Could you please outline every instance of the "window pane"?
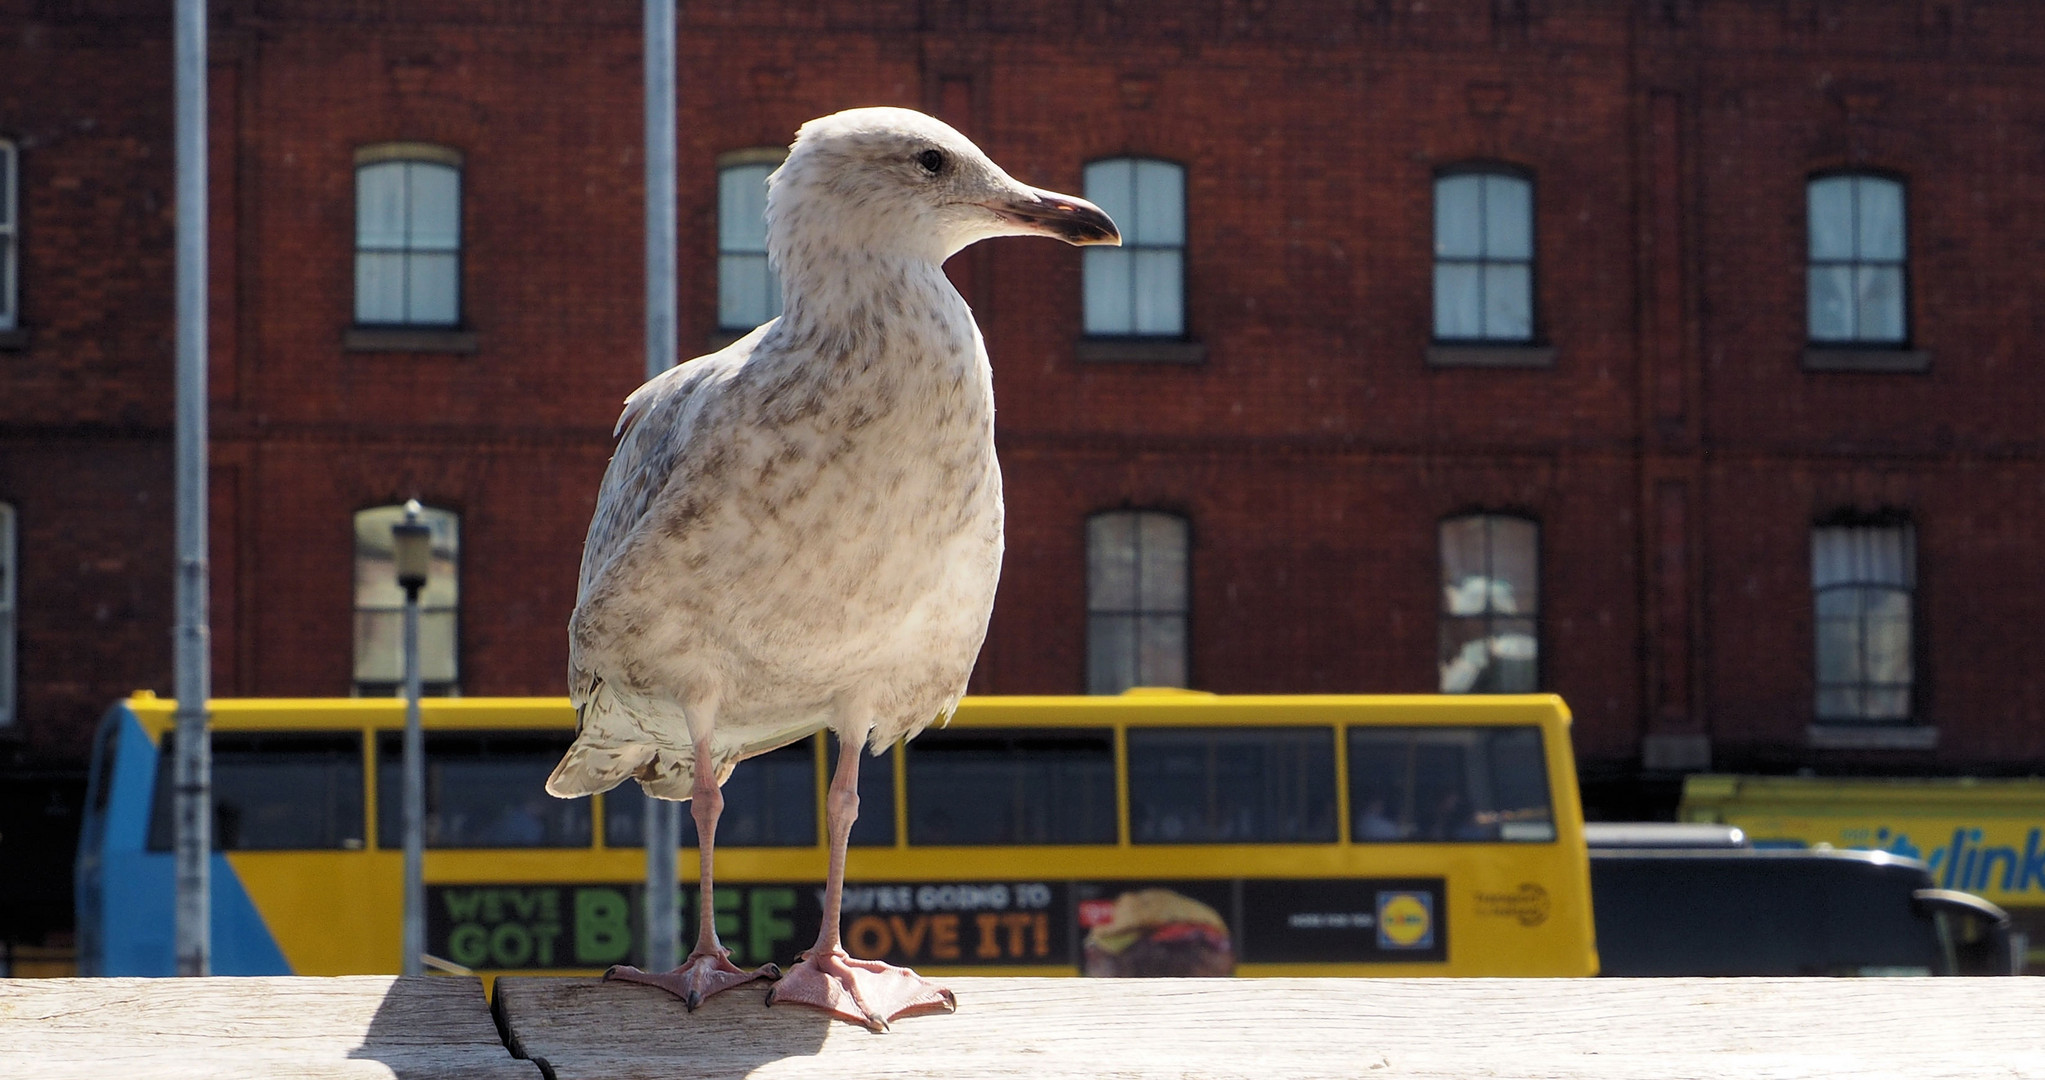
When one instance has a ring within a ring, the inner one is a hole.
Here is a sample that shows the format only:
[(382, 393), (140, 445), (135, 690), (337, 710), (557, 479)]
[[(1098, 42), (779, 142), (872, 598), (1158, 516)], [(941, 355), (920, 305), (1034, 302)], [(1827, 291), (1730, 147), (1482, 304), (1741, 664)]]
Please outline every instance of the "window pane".
[(1538, 526), (1530, 521), (1514, 517), (1492, 516), (1487, 518), (1490, 528), (1492, 579), (1491, 606), (1494, 611), (1507, 614), (1534, 614), (1538, 609)]
[[(818, 839), (814, 739), (807, 739), (739, 762), (722, 788), (726, 798), (716, 837), (718, 847), (815, 847)], [(646, 796), (636, 781), (628, 780), (603, 795), (605, 845), (615, 847), (643, 846)], [(699, 839), (690, 805), (682, 804), (679, 845), (686, 848), (698, 847)]]
[(1145, 615), (1140, 617), (1137, 685), (1178, 687), (1186, 684), (1187, 651), (1186, 640), (1186, 618), (1182, 615)]
[(1902, 270), (1896, 266), (1863, 266), (1856, 270), (1856, 284), (1859, 340), (1879, 342), (1902, 342), (1904, 334)]
[[(1128, 158), (1090, 163), (1086, 166), (1084, 175), (1085, 197), (1099, 207), (1117, 222), (1126, 222), (1135, 228), (1134, 162)], [(1137, 240), (1132, 235), (1127, 240), (1133, 244)]]
[(1852, 587), (1837, 587), (1820, 594), (1816, 625), (1817, 679), (1822, 684), (1858, 683), (1865, 677), (1860, 663), (1863, 654), (1861, 637), (1862, 623), (1857, 609), (1860, 589)]
[(407, 316), (404, 321), (411, 324), (452, 325), (458, 321), (457, 289), (458, 267), (457, 257), (452, 254), (411, 254), (407, 260)]
[(927, 731), (907, 745), (909, 843), (916, 845), (1052, 844), (1110, 844), (1116, 841), (1113, 740), (1107, 731), (1037, 732), (960, 731)]
[(405, 162), (382, 162), (357, 169), (357, 247), (363, 249), (401, 250), (405, 243)]
[(1130, 512), (1115, 512), (1093, 515), (1087, 522), (1088, 604), (1089, 611), (1130, 611), (1138, 606), (1137, 568), (1138, 554), (1138, 515)]
[(1140, 538), (1139, 605), (1145, 611), (1184, 611), (1187, 606), (1187, 561), (1188, 529), (1186, 520), (1171, 514), (1141, 513), (1133, 516), (1137, 519)]
[[(893, 846), (895, 839), (894, 801), (894, 753), (889, 751), (877, 756), (862, 753), (859, 773), (860, 815), (855, 821), (849, 841), (852, 846)], [(835, 737), (830, 737), (826, 770), (836, 770), (840, 747)], [(827, 771), (826, 776), (834, 775), (833, 771)]]
[(766, 249), (765, 221), (766, 178), (774, 169), (765, 163), (724, 168), (719, 175), (719, 251), (730, 253), (744, 252), (765, 254)]
[(1852, 178), (1847, 177), (1829, 177), (1813, 181), (1808, 185), (1809, 257), (1814, 260), (1849, 260), (1855, 257)]
[(1474, 173), (1439, 178), (1435, 185), (1435, 253), (1437, 258), (1480, 258), (1483, 253), (1483, 236), (1480, 203), (1483, 177)]
[(763, 255), (726, 254), (719, 258), (719, 326), (725, 329), (751, 329), (773, 317), (779, 304), (778, 285), (773, 279), (767, 257)]
[[(430, 848), (581, 847), (591, 844), (591, 799), (555, 800), (544, 791), (546, 778), (572, 741), (572, 732), (425, 733), (426, 787), (425, 844)], [(402, 736), (389, 731), (378, 736), (378, 845), (394, 849), (402, 847)]]
[(1487, 648), (1490, 655), (1490, 670), (1479, 681), (1478, 691), (1493, 693), (1532, 693), (1538, 689), (1538, 647), (1533, 620), (1522, 618), (1502, 618), (1493, 620)]
[(1480, 618), (1443, 618), (1440, 623), (1440, 641), (1439, 688), (1442, 693), (1464, 693), (1479, 692), (1480, 684), (1491, 667), (1488, 620)]
[(1101, 335), (1134, 333), (1136, 328), (1133, 293), (1134, 251), (1096, 246), (1089, 246), (1083, 252), (1084, 304), (1084, 320), (1086, 333)]
[(1845, 341), (1854, 338), (1852, 295), (1852, 269), (1848, 266), (1811, 266), (1808, 272), (1808, 313), (1810, 338), (1814, 341)]
[(1897, 590), (1871, 588), (1865, 590), (1866, 618), (1864, 629), (1866, 676), (1871, 683), (1908, 684), (1913, 679), (1910, 594)]
[(1516, 260), (1531, 260), (1533, 256), (1531, 236), (1532, 224), (1531, 185), (1526, 180), (1508, 176), (1491, 175), (1483, 177), (1484, 209), (1484, 257), (1491, 259)]
[(1531, 337), (1531, 271), (1529, 265), (1488, 263), (1483, 267), (1484, 337), (1493, 340), (1523, 340)]
[(1903, 187), (1899, 182), (1873, 177), (1860, 177), (1857, 186), (1858, 211), (1857, 220), (1858, 258), (1865, 260), (1901, 261), (1905, 255), (1905, 245), (1903, 209)]
[(1471, 263), (1437, 263), (1434, 272), (1434, 333), (1437, 338), (1447, 340), (1476, 339), (1482, 335), (1482, 321), (1479, 265)]
[(1865, 718), (1870, 720), (1887, 721), (1908, 720), (1911, 715), (1910, 694), (1907, 688), (1872, 687), (1862, 691), (1861, 696)]
[(1167, 162), (1143, 161), (1137, 163), (1134, 170), (1135, 202), (1133, 219), (1134, 231), (1128, 242), (1144, 246), (1184, 246), (1185, 240), (1184, 174), (1181, 167)]
[(1131, 730), (1128, 736), (1131, 840), (1138, 843), (1331, 842), (1337, 838), (1333, 731), (1323, 728), (1251, 730), (1195, 729)]
[(1139, 250), (1129, 253), (1134, 259), (1134, 330), (1141, 334), (1175, 335), (1183, 332), (1182, 253), (1179, 249)]
[[(385, 693), (402, 681), (402, 608), (404, 596), (395, 579), (391, 528), (405, 516), (402, 506), (382, 506), (359, 511), (354, 517), (354, 566), (355, 680), (359, 693)], [(420, 646), (422, 680), (437, 694), (453, 691), (458, 680), (459, 516), (450, 511), (428, 507), (420, 514), (431, 535), (431, 559), (427, 584), (421, 591)]]
[(1485, 609), (1490, 569), (1486, 550), (1488, 541), (1488, 518), (1483, 515), (1471, 515), (1443, 521), (1439, 527), (1440, 553), (1446, 612), (1453, 614), (1477, 614)]
[(389, 324), (404, 322), (404, 255), (396, 253), (362, 253), (356, 255), (355, 322), (362, 324)]
[[(363, 770), (361, 738), (351, 734), (254, 734), (214, 732), (211, 736), (212, 759), (213, 843), (216, 850), (359, 850), (364, 844)], [(162, 737), (148, 843), (150, 850), (167, 851), (173, 847), (175, 731)]]
[(1352, 728), (1349, 734), (1352, 838), (1358, 842), (1551, 841), (1555, 836), (1540, 730), (1532, 727), (1468, 728)]
[(414, 250), (449, 252), (458, 250), (460, 231), (459, 172), (451, 167), (435, 163), (411, 162), (406, 164), (409, 174), (409, 195), (408, 246)]
[(1088, 618), (1088, 694), (1116, 694), (1138, 684), (1136, 637), (1138, 618), (1133, 615), (1090, 614)]
[(1822, 720), (1858, 720), (1864, 718), (1865, 710), (1862, 694), (1857, 685), (1831, 687), (1821, 686), (1817, 692), (1816, 716)]

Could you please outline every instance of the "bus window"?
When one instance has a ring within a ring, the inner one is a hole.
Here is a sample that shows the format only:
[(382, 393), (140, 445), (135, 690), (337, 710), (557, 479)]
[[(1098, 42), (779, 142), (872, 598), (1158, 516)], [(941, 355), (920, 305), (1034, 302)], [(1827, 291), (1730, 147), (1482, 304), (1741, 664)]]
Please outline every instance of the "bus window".
[[(425, 846), (433, 848), (581, 847), (591, 844), (590, 800), (559, 800), (544, 792), (545, 780), (572, 740), (572, 734), (508, 732), (425, 732)], [(378, 736), (378, 844), (385, 849), (402, 848), (402, 733), (386, 732)]]
[(1127, 733), (1131, 840), (1140, 843), (1332, 842), (1338, 839), (1333, 728), (1280, 728), (1252, 729), (1134, 729)]
[[(864, 755), (860, 763), (858, 785), (860, 800), (860, 815), (855, 821), (849, 841), (852, 846), (893, 846), (895, 841), (894, 796), (894, 753), (890, 749), (878, 756)], [(827, 770), (836, 770), (838, 758), (838, 745), (834, 736), (829, 739)], [(827, 771), (826, 779), (835, 773)]]
[[(211, 780), (214, 811), (213, 846), (216, 850), (358, 850), (363, 847), (364, 821), (361, 739), (356, 734), (234, 733), (214, 732), (211, 737)], [(150, 851), (170, 851), (174, 843), (174, 807), (175, 732), (164, 733), (159, 752), (148, 841)]]
[[(728, 798), (718, 823), (716, 839), (719, 846), (807, 847), (818, 843), (814, 739), (805, 739), (743, 761), (722, 788)], [(635, 780), (627, 780), (604, 795), (604, 843), (611, 847), (642, 847), (646, 796)], [(697, 847), (698, 838), (693, 817), (686, 804), (681, 815), (680, 846)]]
[(1352, 840), (1364, 842), (1549, 841), (1555, 840), (1540, 729), (1530, 727), (1351, 727), (1349, 734)]
[(909, 841), (912, 845), (1056, 844), (1113, 844), (1117, 840), (1113, 737), (1109, 730), (928, 730), (906, 746)]

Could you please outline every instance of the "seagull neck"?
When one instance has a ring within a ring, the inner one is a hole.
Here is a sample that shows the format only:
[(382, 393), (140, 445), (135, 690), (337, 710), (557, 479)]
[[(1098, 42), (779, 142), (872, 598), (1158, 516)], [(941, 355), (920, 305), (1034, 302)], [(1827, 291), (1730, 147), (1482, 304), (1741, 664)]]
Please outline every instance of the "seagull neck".
[(926, 315), (938, 315), (954, 304), (963, 308), (963, 302), (939, 266), (923, 255), (883, 251), (819, 248), (782, 262), (782, 330), (796, 340), (879, 334), (889, 327), (918, 326)]

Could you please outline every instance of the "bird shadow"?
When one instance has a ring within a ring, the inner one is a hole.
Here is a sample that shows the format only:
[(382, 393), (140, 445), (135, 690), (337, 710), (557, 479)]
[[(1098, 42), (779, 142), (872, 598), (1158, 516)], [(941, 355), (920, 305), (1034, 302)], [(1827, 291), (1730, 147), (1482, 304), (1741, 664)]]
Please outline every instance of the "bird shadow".
[(745, 1077), (776, 1060), (818, 1056), (837, 1021), (820, 1011), (796, 1005), (765, 1006), (766, 982), (723, 991), (691, 1013), (678, 999), (655, 987), (596, 979), (506, 978), (498, 979), (491, 1010), (506, 1047), (516, 1056), (531, 1059), (550, 1080), (615, 1075), (658, 1075), (697, 1078)]

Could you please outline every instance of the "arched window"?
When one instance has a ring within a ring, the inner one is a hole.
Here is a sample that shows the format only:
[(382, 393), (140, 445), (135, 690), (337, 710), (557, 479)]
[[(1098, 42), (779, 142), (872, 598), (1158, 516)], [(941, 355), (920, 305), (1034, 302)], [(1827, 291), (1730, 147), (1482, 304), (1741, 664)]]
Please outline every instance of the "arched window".
[(1533, 185), (1527, 177), (1498, 169), (1456, 169), (1435, 179), (1434, 278), (1434, 337), (1439, 342), (1522, 343), (1534, 339), (1533, 281), (1534, 277)]
[(10, 331), (19, 327), (18, 306), (19, 228), (18, 222), (19, 188), (18, 150), (14, 142), (0, 138), (0, 331)]
[(0, 731), (10, 728), (16, 722), (16, 660), (18, 631), (17, 610), (17, 581), (18, 575), (16, 515), (13, 506), (0, 502)]
[(1810, 342), (1821, 345), (1903, 345), (1907, 339), (1906, 294), (1906, 229), (1904, 185), (1898, 180), (1872, 174), (1850, 173), (1815, 177), (1808, 184), (1808, 327)]
[(460, 321), (461, 155), (449, 149), (423, 144), (393, 143), (361, 148), (356, 154), (356, 282), (355, 323), (365, 326), (455, 327)]
[(1185, 686), (1188, 666), (1188, 522), (1178, 515), (1151, 511), (1117, 511), (1095, 514), (1087, 520), (1087, 692), (1112, 695), (1134, 686)]
[(1814, 526), (1811, 540), (1815, 631), (1816, 719), (1821, 723), (1903, 723), (1911, 720), (1914, 679), (1913, 624), (1916, 550), (1913, 526), (1907, 522), (1892, 522)]
[(1161, 160), (1126, 158), (1095, 161), (1084, 168), (1085, 196), (1109, 214), (1122, 230), (1121, 247), (1088, 246), (1083, 253), (1084, 329), (1089, 336), (1184, 336), (1184, 252), (1186, 241), (1185, 181), (1183, 166)]
[(764, 214), (767, 178), (785, 157), (785, 149), (758, 149), (736, 151), (719, 156), (718, 182), (718, 326), (721, 331), (747, 331), (781, 314), (781, 285), (768, 260)]
[(1535, 521), (1513, 516), (1479, 513), (1445, 519), (1439, 527), (1442, 603), (1439, 619), (1439, 690), (1444, 693), (1533, 693), (1539, 686), (1538, 606), (1539, 602), (1539, 526)]
[[(385, 696), (402, 692), (404, 676), (402, 641), (404, 593), (396, 581), (392, 527), (404, 518), (403, 505), (390, 505), (361, 510), (354, 515), (355, 577), (354, 693), (360, 696)], [(427, 507), (420, 517), (431, 531), (432, 562), (427, 582), (420, 594), (420, 661), (424, 693), (435, 695), (458, 694), (459, 517), (455, 512)]]

